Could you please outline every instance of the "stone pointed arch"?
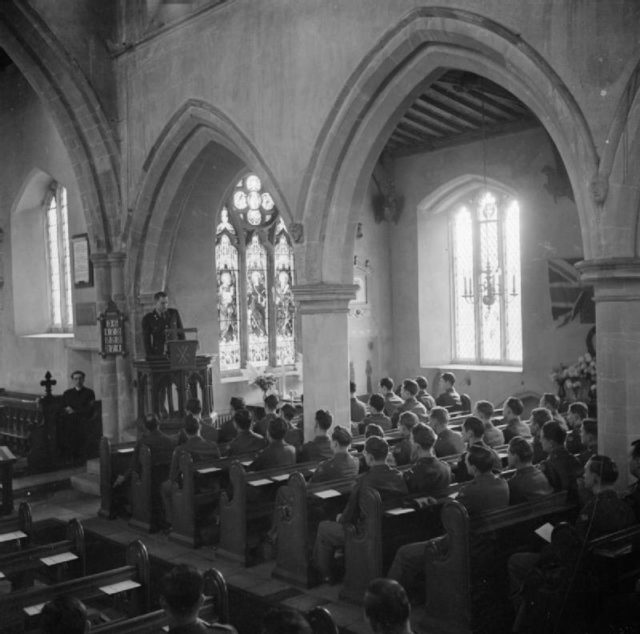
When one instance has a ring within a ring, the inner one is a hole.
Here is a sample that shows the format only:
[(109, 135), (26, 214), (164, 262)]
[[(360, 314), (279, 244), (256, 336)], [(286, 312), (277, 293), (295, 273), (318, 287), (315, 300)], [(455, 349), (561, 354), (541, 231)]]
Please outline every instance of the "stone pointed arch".
[(133, 284), (132, 292), (135, 297), (145, 296), (164, 287), (171, 259), (172, 246), (180, 219), (178, 214), (171, 213), (172, 203), (189, 170), (207, 146), (216, 144), (224, 148), (240, 159), (247, 167), (258, 174), (266, 184), (280, 212), (287, 223), (292, 222), (292, 215), (281, 189), (263, 157), (247, 135), (222, 111), (203, 101), (192, 99), (182, 105), (165, 126), (143, 166), (143, 173), (128, 224), (125, 237), (131, 265), (134, 269), (129, 277)]
[(94, 251), (110, 250), (114, 241), (121, 202), (119, 183), (119, 152), (112, 129), (90, 84), (59, 41), (29, 3), (16, 0), (7, 0), (0, 3), (0, 46), (18, 67), (50, 113), (70, 157), (80, 193), (88, 230)]
[(589, 194), (589, 185), (597, 169), (598, 159), (592, 136), (580, 108), (565, 85), (545, 60), (519, 36), (494, 21), (466, 11), (441, 8), (425, 8), (412, 11), (375, 43), (349, 79), (331, 111), (319, 135), (301, 192), (301, 205), (306, 237), (308, 282), (345, 282), (350, 280), (353, 244), (351, 238), (358, 208), (376, 161), (395, 125), (411, 102), (446, 70), (453, 68), (469, 71), (484, 76), (512, 92), (536, 114), (556, 145), (567, 168), (578, 206), (585, 256), (589, 257), (598, 251), (595, 205)]

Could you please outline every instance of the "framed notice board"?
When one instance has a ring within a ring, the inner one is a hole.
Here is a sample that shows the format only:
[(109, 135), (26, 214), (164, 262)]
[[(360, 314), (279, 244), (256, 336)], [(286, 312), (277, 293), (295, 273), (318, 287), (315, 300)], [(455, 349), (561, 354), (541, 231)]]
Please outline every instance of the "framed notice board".
[(107, 307), (107, 310), (99, 315), (98, 320), (100, 327), (101, 355), (103, 358), (111, 355), (126, 355), (125, 326), (126, 316), (120, 311), (111, 299)]

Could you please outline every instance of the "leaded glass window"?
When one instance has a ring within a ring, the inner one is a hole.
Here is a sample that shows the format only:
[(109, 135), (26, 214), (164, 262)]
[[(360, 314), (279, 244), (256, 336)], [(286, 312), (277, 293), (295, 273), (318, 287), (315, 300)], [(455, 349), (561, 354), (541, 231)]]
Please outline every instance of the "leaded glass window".
[(522, 337), (520, 283), (520, 242), (519, 209), (517, 201), (507, 195), (483, 190), (453, 212), (451, 226), (452, 235), (453, 307), (453, 356), (455, 362), (469, 362), (485, 364), (507, 364), (518, 365), (522, 363)]
[(73, 325), (73, 311), (70, 251), (68, 220), (67, 193), (65, 188), (58, 184), (53, 184), (46, 205), (46, 229), (47, 263), (49, 282), (49, 297), (51, 324), (52, 330), (57, 331), (70, 330)]
[(296, 335), (295, 307), (292, 290), (294, 278), (293, 250), (286, 226), (279, 214), (272, 197), (263, 187), (260, 178), (254, 174), (248, 174), (238, 181), (219, 214), (216, 232), (215, 261), (217, 278), (220, 367), (221, 371), (238, 369), (250, 364), (257, 367), (289, 365), (295, 363)]

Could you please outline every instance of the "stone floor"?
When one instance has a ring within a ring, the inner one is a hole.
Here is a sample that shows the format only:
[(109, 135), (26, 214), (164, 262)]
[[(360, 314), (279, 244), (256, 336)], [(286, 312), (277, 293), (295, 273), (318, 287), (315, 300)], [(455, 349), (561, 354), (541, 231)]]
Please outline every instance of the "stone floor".
[[(191, 549), (171, 542), (166, 535), (160, 534), (149, 535), (130, 527), (124, 519), (109, 520), (98, 517), (99, 498), (67, 488), (47, 492), (29, 487), (29, 482), (22, 482), (16, 498), (16, 503), (26, 499), (31, 503), (34, 521), (54, 518), (65, 521), (75, 517), (81, 520), (87, 532), (94, 533), (116, 543), (127, 544), (135, 539), (142, 539), (151, 555), (168, 562), (189, 563), (202, 570), (211, 567), (217, 568), (224, 576), (230, 588), (230, 596), (234, 591), (242, 591), (248, 595), (273, 604), (281, 603), (305, 611), (319, 605), (326, 607), (332, 614), (341, 631), (347, 634), (360, 634), (370, 631), (363, 620), (360, 606), (340, 601), (338, 597), (340, 586), (322, 585), (312, 589), (300, 589), (271, 578), (273, 563), (269, 562), (247, 568), (217, 556), (214, 546)], [(239, 627), (241, 634), (254, 634), (260, 630), (258, 624), (250, 624)], [(417, 625), (413, 627), (416, 634), (423, 631)], [(429, 632), (437, 632), (430, 628)]]

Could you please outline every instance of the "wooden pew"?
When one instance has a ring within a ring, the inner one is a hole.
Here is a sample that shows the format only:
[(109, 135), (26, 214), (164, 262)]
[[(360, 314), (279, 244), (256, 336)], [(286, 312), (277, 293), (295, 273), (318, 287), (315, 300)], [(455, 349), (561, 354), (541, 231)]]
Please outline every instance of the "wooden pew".
[(229, 476), (232, 498), (226, 490), (222, 492), (219, 505), (220, 517), (220, 541), (217, 553), (232, 560), (248, 565), (250, 560), (248, 538), (250, 522), (272, 517), (278, 487), (287, 480), (289, 475), (297, 471), (307, 476), (315, 470), (317, 463), (313, 462), (296, 464), (285, 468), (277, 468), (253, 472), (246, 472), (241, 463), (237, 462), (230, 467)]
[[(204, 572), (204, 590), (205, 600), (199, 614), (200, 618), (209, 622), (229, 623), (229, 606), (227, 586), (223, 576), (218, 570), (211, 568)], [(157, 610), (127, 619), (122, 619), (104, 624), (96, 627), (92, 627), (91, 632), (101, 634), (154, 634), (163, 629), (168, 623), (164, 610)]]
[(33, 523), (30, 504), (23, 502), (19, 506), (17, 513), (0, 520), (0, 553), (10, 552), (18, 548), (23, 548), (28, 546), (32, 538), (33, 530)]
[(278, 544), (275, 567), (272, 573), (272, 577), (304, 587), (311, 587), (316, 581), (313, 574), (310, 559), (310, 553), (316, 533), (310, 529), (309, 506), (324, 501), (316, 494), (328, 491), (337, 491), (339, 495), (324, 500), (332, 507), (337, 504), (339, 508), (327, 512), (327, 516), (332, 518), (344, 508), (345, 500), (354, 485), (354, 478), (348, 478), (309, 484), (298, 471), (289, 476), (288, 481), (278, 489), (275, 501)]
[[(149, 593), (150, 571), (147, 551), (143, 543), (135, 540), (126, 549), (126, 565), (107, 571), (66, 581), (52, 585), (25, 589), (0, 596), (0, 611), (3, 621), (3, 625), (11, 623), (18, 627), (23, 623), (26, 630), (32, 630), (44, 604), (57, 596), (71, 595), (84, 602), (101, 597), (120, 594), (126, 590), (130, 593), (130, 598), (122, 600), (122, 607), (131, 615), (138, 614), (147, 611), (149, 606)], [(129, 588), (118, 589), (115, 585), (128, 581)]]
[(153, 465), (151, 451), (148, 446), (142, 445), (139, 451), (138, 458), (140, 473), (133, 469), (130, 487), (132, 515), (128, 525), (150, 532), (154, 523), (154, 512), (162, 511), (162, 503), (160, 491), (161, 483), (165, 481), (169, 476), (171, 456), (167, 456), (169, 461)]
[[(568, 502), (566, 492), (559, 492), (535, 501), (481, 514), (470, 518), (463, 505), (452, 500), (446, 502), (442, 508), (441, 519), (447, 539), (442, 542), (443, 549), (428, 549), (425, 554), (426, 588), (426, 607), (425, 625), (437, 623), (444, 627), (450, 627), (459, 632), (472, 632), (477, 622), (472, 596), (474, 572), (471, 559), (471, 541), (495, 535), (502, 536), (517, 529), (531, 531), (538, 525), (547, 521), (567, 518), (576, 512), (576, 503)], [(505, 558), (509, 554), (506, 548), (499, 553)]]
[(102, 437), (100, 443), (100, 484), (101, 506), (98, 512), (99, 516), (111, 519), (115, 518), (114, 497), (113, 485), (118, 475), (124, 475), (130, 464), (136, 442), (130, 442), (115, 444), (111, 443), (110, 438)]
[(12, 583), (12, 591), (24, 586), (32, 585), (35, 573), (50, 568), (54, 571), (54, 578), (56, 582), (61, 580), (61, 573), (63, 569), (59, 568), (59, 564), (73, 561), (74, 576), (82, 576), (86, 575), (85, 544), (83, 527), (77, 519), (71, 519), (67, 525), (65, 540), (35, 546), (0, 555), (0, 573)]
[(201, 545), (198, 530), (199, 525), (198, 516), (201, 509), (208, 507), (212, 510), (217, 506), (220, 491), (228, 482), (228, 473), (231, 465), (239, 460), (247, 464), (253, 460), (257, 452), (253, 452), (232, 457), (194, 462), (189, 453), (185, 452), (180, 457), (180, 468), (182, 475), (181, 487), (173, 489), (171, 501), (173, 523), (170, 540), (196, 548)]

